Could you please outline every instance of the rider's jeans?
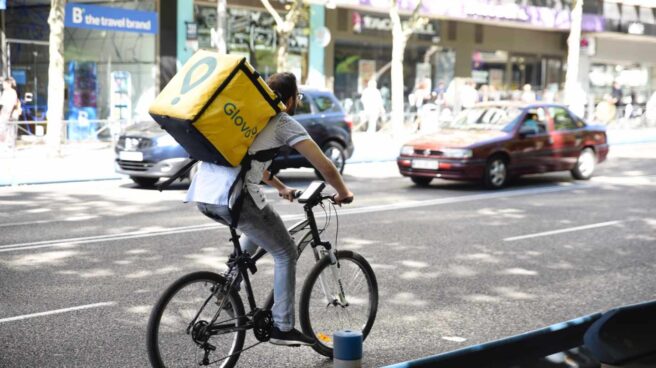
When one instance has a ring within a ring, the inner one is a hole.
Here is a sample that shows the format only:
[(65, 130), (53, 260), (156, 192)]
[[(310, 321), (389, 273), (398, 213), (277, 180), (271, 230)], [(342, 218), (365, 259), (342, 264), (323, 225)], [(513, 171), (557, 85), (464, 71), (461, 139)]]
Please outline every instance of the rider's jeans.
[[(274, 271), (274, 303), (272, 311), (275, 326), (282, 331), (288, 331), (294, 327), (295, 283), (296, 260), (298, 256), (295, 244), (278, 213), (268, 203), (261, 211), (255, 204), (249, 195), (245, 194), (239, 222), (238, 228), (245, 236), (240, 241), (242, 249), (253, 255), (259, 245), (273, 256), (275, 264)], [(220, 223), (228, 225), (231, 219), (227, 206), (223, 206), (203, 203), (196, 203), (202, 213)]]

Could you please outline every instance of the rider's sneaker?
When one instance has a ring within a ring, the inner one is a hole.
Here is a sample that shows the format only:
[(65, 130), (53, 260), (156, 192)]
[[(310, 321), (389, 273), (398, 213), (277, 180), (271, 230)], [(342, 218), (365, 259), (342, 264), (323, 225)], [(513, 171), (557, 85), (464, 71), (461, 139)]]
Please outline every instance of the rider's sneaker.
[(276, 345), (291, 346), (302, 346), (300, 345), (310, 346), (315, 344), (315, 339), (308, 336), (295, 329), (288, 331), (281, 331), (275, 325), (272, 329), (270, 338), (269, 342)]

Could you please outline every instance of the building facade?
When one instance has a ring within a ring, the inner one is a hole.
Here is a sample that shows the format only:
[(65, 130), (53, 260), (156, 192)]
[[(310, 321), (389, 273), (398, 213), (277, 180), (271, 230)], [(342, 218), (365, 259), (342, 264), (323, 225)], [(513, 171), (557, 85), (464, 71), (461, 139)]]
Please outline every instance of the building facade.
[[(81, 1), (68, 3), (64, 45), (66, 65), (66, 118), (145, 120), (149, 103), (193, 52), (200, 48), (216, 48), (217, 1), (145, 0)], [(456, 78), (471, 78), (478, 86), (489, 85), (499, 90), (516, 91), (528, 83), (535, 91), (561, 90), (566, 75), (567, 43), (571, 21), (571, 2), (566, 0), (470, 0), (466, 1), (425, 1), (419, 13), (429, 20), (408, 39), (404, 60), (405, 92), (407, 96), (421, 84), (434, 90)], [(393, 50), (388, 0), (310, 0), (307, 13), (298, 24), (289, 42), (288, 67), (302, 83), (332, 89), (340, 99), (356, 99), (367, 81), (375, 77), (380, 87), (390, 88), (389, 64)], [(652, 93), (655, 85), (656, 25), (653, 1), (585, 0), (580, 70), (580, 83), (595, 103), (603, 98), (615, 80), (622, 85), (627, 96), (634, 94), (637, 100), (644, 100)], [(1, 14), (4, 34), (3, 75), (11, 74), (18, 82), (20, 95), (27, 102), (26, 119), (44, 119), (47, 94), (49, 0), (15, 0)], [(258, 0), (227, 0), (227, 52), (246, 56), (264, 77), (276, 71), (277, 36), (273, 18)], [(413, 1), (401, 2), (401, 20), (407, 21), (413, 9)], [(76, 23), (73, 18), (73, 7), (92, 17)], [(94, 24), (95, 19), (106, 13), (114, 16), (106, 16), (105, 24)], [(272, 1), (280, 13), (284, 14), (284, 4)], [(150, 28), (134, 25), (150, 20)]]

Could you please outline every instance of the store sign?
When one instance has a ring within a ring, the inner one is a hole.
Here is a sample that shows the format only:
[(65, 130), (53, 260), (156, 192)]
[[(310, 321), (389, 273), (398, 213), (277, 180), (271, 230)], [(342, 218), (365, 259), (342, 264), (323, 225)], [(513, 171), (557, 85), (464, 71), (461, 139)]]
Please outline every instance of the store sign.
[[(468, 0), (466, 1), (423, 1), (420, 11), (421, 14), (427, 14), (434, 16), (467, 19), (480, 19), (501, 20), (529, 24), (537, 27), (550, 28), (565, 30), (571, 28), (571, 12), (567, 9), (559, 9), (526, 5), (521, 5), (517, 3), (511, 3), (499, 4), (499, 0)], [(374, 9), (387, 12), (391, 3), (387, 0), (335, 0), (339, 6), (355, 6)], [(604, 31), (604, 19), (602, 15), (584, 14), (582, 21), (582, 31), (599, 32)], [(399, 11), (411, 12), (415, 9), (417, 0), (399, 1)], [(358, 1), (357, 5), (352, 3)]]
[(100, 30), (145, 33), (157, 33), (158, 28), (157, 13), (153, 12), (141, 11), (111, 7), (89, 5), (77, 3), (68, 3), (66, 6), (65, 19), (65, 27)]
[[(352, 18), (361, 23), (354, 26), (354, 30), (362, 32), (363, 31), (374, 31), (391, 32), (393, 25), (389, 17), (380, 17), (369, 15), (360, 15)], [(437, 36), (437, 32), (434, 23), (428, 22), (413, 33), (423, 35)], [(405, 27), (409, 21), (403, 21)]]

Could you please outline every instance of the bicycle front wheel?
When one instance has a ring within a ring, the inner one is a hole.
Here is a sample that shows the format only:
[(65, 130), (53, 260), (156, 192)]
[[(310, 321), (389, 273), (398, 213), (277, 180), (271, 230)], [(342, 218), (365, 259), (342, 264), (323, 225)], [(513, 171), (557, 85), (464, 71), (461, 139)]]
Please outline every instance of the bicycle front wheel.
[[(224, 368), (229, 368), (235, 365), (244, 343), (245, 331), (237, 328), (245, 325), (244, 310), (242, 301), (236, 292), (225, 294), (225, 279), (216, 273), (208, 272), (196, 272), (184, 276), (172, 284), (165, 292), (152, 310), (147, 329), (147, 346), (150, 361), (153, 367), (195, 367), (201, 365)], [(210, 324), (222, 303), (223, 306), (213, 330)]]
[(336, 251), (337, 265), (331, 265), (330, 257), (323, 257), (314, 267), (308, 276), (301, 292), (299, 314), (300, 323), (304, 333), (317, 339), (317, 344), (313, 345), (313, 349), (324, 356), (333, 357), (333, 333), (342, 330), (348, 329), (362, 331), (364, 340), (369, 335), (376, 316), (378, 304), (378, 290), (376, 277), (369, 263), (360, 255), (351, 251)]

